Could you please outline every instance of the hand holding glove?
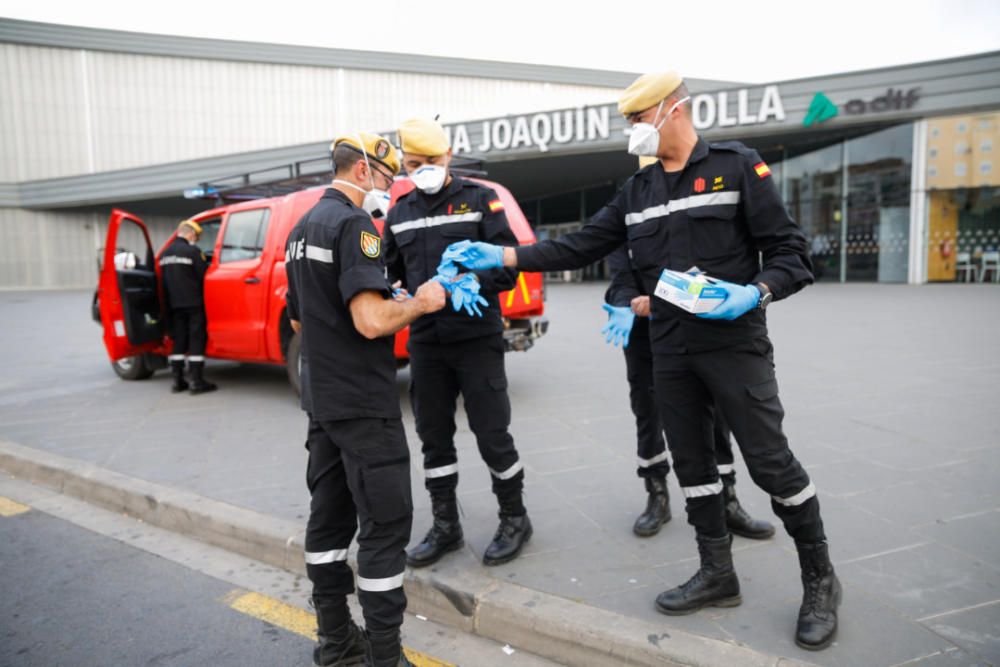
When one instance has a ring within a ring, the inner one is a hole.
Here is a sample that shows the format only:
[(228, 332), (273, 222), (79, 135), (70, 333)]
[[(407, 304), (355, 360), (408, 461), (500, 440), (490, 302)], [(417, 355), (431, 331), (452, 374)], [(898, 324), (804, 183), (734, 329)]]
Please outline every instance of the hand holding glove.
[(602, 307), (608, 314), (608, 323), (602, 328), (601, 333), (606, 335), (606, 342), (609, 344), (613, 343), (616, 347), (621, 343), (623, 348), (627, 348), (630, 334), (635, 320), (635, 316), (630, 307), (617, 307), (607, 304), (603, 304)]
[(450, 292), (453, 309), (457, 312), (464, 308), (470, 316), (476, 315), (482, 317), (483, 314), (480, 307), (488, 305), (488, 301), (480, 295), (480, 283), (473, 273), (465, 273), (455, 278), (444, 275), (440, 272), (432, 280), (437, 282), (444, 286), (446, 290)]
[(721, 281), (715, 281), (712, 286), (724, 288), (727, 292), (725, 300), (713, 310), (705, 313), (697, 313), (698, 317), (709, 319), (735, 320), (756, 307), (760, 299), (760, 289), (754, 285), (742, 285)]
[(471, 270), (485, 270), (503, 267), (504, 246), (500, 246), (486, 243), (464, 240), (452, 244), (448, 246), (442, 256), (442, 264), (448, 261), (461, 265)]

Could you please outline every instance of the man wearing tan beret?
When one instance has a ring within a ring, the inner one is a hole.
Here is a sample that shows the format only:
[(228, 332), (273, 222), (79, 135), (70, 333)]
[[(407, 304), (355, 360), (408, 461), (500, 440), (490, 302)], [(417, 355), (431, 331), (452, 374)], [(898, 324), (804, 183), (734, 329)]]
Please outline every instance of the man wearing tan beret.
[[(410, 327), (411, 400), (424, 456), (425, 485), (431, 497), (433, 522), (423, 541), (408, 551), (408, 564), (414, 567), (428, 566), (464, 544), (457, 506), (458, 460), (454, 440), (457, 396), (462, 395), (467, 416), (499, 505), (499, 525), (483, 556), (484, 565), (498, 565), (516, 558), (533, 532), (523, 501), (523, 466), (509, 430), (511, 412), (504, 361), (503, 320), (497, 295), (514, 287), (518, 272), (502, 268), (465, 273), (457, 277), (477, 290), (484, 303), (481, 317), (448, 308), (417, 319)], [(450, 174), (451, 148), (442, 126), (433, 120), (416, 118), (403, 122), (398, 129), (403, 166), (416, 188), (400, 198), (390, 211), (383, 231), (388, 277), (410, 289), (435, 276), (445, 247), (458, 240), (484, 241), (502, 246), (518, 245), (496, 191), (476, 182)]]
[(723, 488), (712, 446), (712, 417), (718, 409), (728, 422), (755, 483), (772, 497), (772, 507), (797, 546), (804, 592), (794, 641), (811, 651), (827, 647), (836, 635), (842, 590), (831, 563), (815, 487), (790, 450), (782, 428), (783, 415), (764, 312), (771, 301), (791, 296), (814, 281), (805, 236), (788, 214), (768, 167), (756, 152), (737, 142), (707, 143), (693, 127), (688, 91), (677, 72), (644, 74), (623, 92), (618, 107), (632, 125), (628, 151), (637, 156), (655, 156), (658, 161), (633, 175), (607, 205), (578, 232), (516, 249), (471, 242), (449, 251), (462, 266), (476, 270), (505, 267), (531, 271), (569, 270), (586, 266), (626, 243), (646, 292), (655, 294), (664, 268), (684, 273), (695, 267), (715, 279), (724, 300), (712, 311), (694, 314), (658, 297), (651, 300), (651, 328), (655, 393), (677, 476), (685, 496), (689, 522), (695, 527), (701, 566), (690, 580), (657, 596), (656, 609), (670, 615), (688, 614), (708, 606), (732, 607), (742, 603), (731, 552), (731, 539), (725, 520)]
[[(413, 525), (409, 457), (396, 386), (396, 368), (392, 335), (417, 318), (445, 306), (445, 289), (434, 281), (415, 287), (413, 299), (395, 300), (386, 277), (381, 241), (370, 214), (388, 208), (388, 190), (400, 168), (398, 153), (383, 136), (360, 132), (339, 137), (330, 145), (335, 178), (318, 201), (293, 228), (287, 240), (285, 262), (288, 277), (287, 312), (293, 327), (301, 335), (303, 365), (301, 403), (308, 416), (306, 481), (312, 498), (304, 545), (307, 574), (313, 585), (312, 598), (318, 626), (314, 663), (323, 667), (411, 667), (401, 647), (400, 629), (407, 603), (403, 586), (406, 547)], [(351, 618), (346, 597), (357, 589), (366, 627), (359, 629)], [(348, 563), (348, 550), (357, 534), (357, 578)]]

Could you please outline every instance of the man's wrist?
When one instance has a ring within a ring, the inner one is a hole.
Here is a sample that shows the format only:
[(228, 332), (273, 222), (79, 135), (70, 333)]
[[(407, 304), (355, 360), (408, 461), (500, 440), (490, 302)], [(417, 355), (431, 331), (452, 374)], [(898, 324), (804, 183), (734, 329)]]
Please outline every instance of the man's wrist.
[(517, 256), (516, 247), (504, 246), (503, 250), (502, 261), (504, 267), (511, 268), (515, 268), (517, 265)]
[(766, 283), (759, 282), (752, 285), (758, 290), (758, 299), (755, 307), (760, 310), (765, 310), (773, 298), (772, 292)]

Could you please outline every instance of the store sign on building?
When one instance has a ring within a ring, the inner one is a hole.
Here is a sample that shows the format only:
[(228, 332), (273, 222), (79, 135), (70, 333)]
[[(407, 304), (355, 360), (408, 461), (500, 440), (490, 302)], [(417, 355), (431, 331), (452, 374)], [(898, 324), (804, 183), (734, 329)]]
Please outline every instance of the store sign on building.
[[(901, 89), (889, 88), (885, 94), (869, 100), (858, 98), (847, 101), (843, 106), (844, 114), (855, 115), (907, 110), (913, 108), (919, 100), (919, 88), (913, 88), (905, 92)], [(838, 116), (839, 108), (822, 92), (817, 92), (813, 98), (803, 122), (804, 127), (809, 127), (815, 124), (819, 124)]]
[(919, 88), (913, 88), (905, 92), (901, 89), (889, 88), (886, 94), (870, 100), (856, 99), (849, 100), (844, 106), (844, 112), (848, 114), (859, 114), (906, 110), (911, 109), (919, 99)]
[(473, 124), (462, 123), (444, 127), (455, 154), (470, 153), (486, 154), (519, 149), (534, 149), (543, 153), (550, 151), (552, 147), (573, 143), (583, 143), (609, 139), (610, 135), (610, 105), (522, 115), (488, 120)]
[(764, 87), (759, 104), (750, 104), (749, 88), (735, 91), (722, 91), (717, 93), (695, 95), (692, 100), (692, 117), (695, 128), (701, 130), (762, 124), (772, 120), (785, 121), (785, 112), (778, 88), (775, 84)]

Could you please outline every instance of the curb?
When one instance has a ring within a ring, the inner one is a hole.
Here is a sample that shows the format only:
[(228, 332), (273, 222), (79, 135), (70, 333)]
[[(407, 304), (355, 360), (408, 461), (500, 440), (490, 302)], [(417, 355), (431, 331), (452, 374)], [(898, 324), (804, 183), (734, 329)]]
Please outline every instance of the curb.
[[(809, 664), (788, 658), (768, 655), (737, 643), (703, 637), (653, 624), (490, 577), (482, 572), (479, 564), (468, 557), (426, 570), (407, 570), (405, 584), (409, 612), (576, 667), (725, 667), (736, 665), (751, 667), (790, 667)], [(301, 523), (283, 520), (184, 491), (119, 474), (85, 462), (0, 440), (0, 468), (13, 476), (200, 541), (305, 576), (303, 549), (304, 527)]]

